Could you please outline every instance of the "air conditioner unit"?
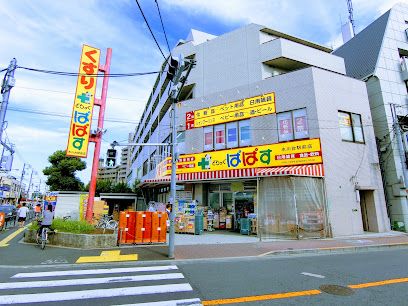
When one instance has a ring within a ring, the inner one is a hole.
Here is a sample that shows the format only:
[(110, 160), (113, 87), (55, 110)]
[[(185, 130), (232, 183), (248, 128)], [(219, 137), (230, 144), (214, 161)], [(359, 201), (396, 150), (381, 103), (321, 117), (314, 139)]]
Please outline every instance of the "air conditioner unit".
[(406, 81), (408, 80), (408, 57), (406, 56), (402, 56), (401, 59), (401, 70), (402, 78), (405, 82)]

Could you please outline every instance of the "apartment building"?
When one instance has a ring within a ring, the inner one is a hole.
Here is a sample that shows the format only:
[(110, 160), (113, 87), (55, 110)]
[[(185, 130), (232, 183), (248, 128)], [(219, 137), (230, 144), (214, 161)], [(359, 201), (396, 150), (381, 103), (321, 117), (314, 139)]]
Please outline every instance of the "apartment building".
[[(181, 93), (180, 101), (175, 107), (178, 134), (177, 139), (178, 147), (177, 182), (179, 190), (174, 207), (183, 201), (196, 200), (200, 206), (223, 210), (237, 218), (244, 212), (257, 215), (258, 236), (291, 235), (295, 229), (301, 229), (301, 237), (321, 237), (360, 234), (365, 231), (382, 232), (390, 229), (387, 215), (372, 120), (365, 83), (347, 76), (343, 58), (332, 54), (329, 48), (255, 24), (251, 24), (218, 37), (192, 30), (186, 40), (180, 40), (171, 53), (197, 61)], [(142, 146), (130, 149), (130, 170), (127, 182), (131, 184), (137, 179), (141, 180), (147, 199), (163, 202), (169, 200), (170, 163), (168, 146)], [(171, 105), (168, 95), (170, 85), (164, 73), (158, 75), (139, 124), (133, 134), (132, 142), (171, 143)]]

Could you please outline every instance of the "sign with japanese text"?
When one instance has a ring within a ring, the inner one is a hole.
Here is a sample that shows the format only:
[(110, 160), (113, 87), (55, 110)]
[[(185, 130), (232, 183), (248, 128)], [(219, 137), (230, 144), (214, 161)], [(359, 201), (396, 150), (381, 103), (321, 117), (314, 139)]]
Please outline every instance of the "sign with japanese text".
[[(322, 163), (322, 155), (320, 139), (308, 139), (303, 140), (241, 148), (206, 152), (195, 154), (181, 155), (178, 160), (177, 165), (177, 174), (224, 170), (286, 166), (313, 164), (317, 164)], [(168, 157), (165, 161), (160, 164), (160, 172), (161, 176), (170, 175), (171, 171), (171, 161)], [(167, 164), (164, 171), (163, 168), (163, 163)]]
[(241, 120), (264, 115), (271, 114), (276, 112), (275, 103), (275, 93), (269, 93), (262, 95), (256, 96), (224, 104), (186, 113), (186, 130), (190, 129), (213, 125), (229, 122)]
[(78, 78), (71, 121), (66, 156), (84, 157), (83, 158), (87, 157), (89, 139), (92, 120), (92, 116), (97, 80), (97, 75), (99, 66), (100, 54), (100, 50), (86, 45), (83, 45)]

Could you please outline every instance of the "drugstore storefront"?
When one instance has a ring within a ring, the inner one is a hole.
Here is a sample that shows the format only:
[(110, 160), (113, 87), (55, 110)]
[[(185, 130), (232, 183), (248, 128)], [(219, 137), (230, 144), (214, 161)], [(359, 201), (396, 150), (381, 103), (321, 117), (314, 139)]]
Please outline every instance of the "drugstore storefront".
[[(289, 143), (256, 147), (242, 148), (237, 152), (230, 150), (218, 151), (202, 154), (193, 154), (180, 157), (178, 164), (177, 184), (184, 184), (191, 192), (188, 200), (178, 196), (175, 208), (176, 214), (185, 214), (186, 208), (191, 215), (190, 199), (194, 200), (194, 213), (202, 213), (204, 221), (204, 230), (229, 231), (235, 231), (244, 234), (256, 234), (261, 239), (273, 238), (278, 236), (296, 238), (313, 237), (317, 238), (330, 236), (330, 228), (327, 216), (323, 166), (321, 155), (320, 140), (315, 139)], [(144, 181), (145, 186), (151, 184), (170, 183), (169, 172), (161, 171), (167, 175)], [(235, 166), (230, 169), (218, 169), (220, 165)], [(262, 164), (278, 165), (274, 167), (266, 167)], [(279, 154), (283, 151), (291, 151), (290, 154)], [(239, 167), (238, 161), (243, 163), (245, 167)], [(187, 194), (184, 190), (178, 194)]]

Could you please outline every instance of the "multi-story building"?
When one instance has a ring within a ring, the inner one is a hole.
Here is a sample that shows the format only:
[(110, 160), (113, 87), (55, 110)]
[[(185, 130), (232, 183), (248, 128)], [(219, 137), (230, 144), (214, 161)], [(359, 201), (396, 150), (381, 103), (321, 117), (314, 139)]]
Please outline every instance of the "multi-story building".
[[(407, 93), (408, 87), (408, 4), (401, 3), (396, 5), (342, 46), (334, 51), (335, 55), (343, 57), (345, 61), (347, 75), (362, 80), (366, 83), (375, 134), (378, 141), (378, 145), (388, 208), (392, 223), (404, 222), (406, 230), (408, 230), (408, 209), (407, 192), (408, 188), (407, 161), (408, 144), (407, 140), (408, 122), (407, 117), (408, 97)], [(404, 146), (402, 146), (401, 137), (398, 132), (402, 129)]]
[[(258, 234), (264, 238), (277, 234), (289, 234), (299, 228), (302, 236), (316, 236), (361, 234), (365, 231), (383, 232), (389, 230), (389, 226), (370, 110), (365, 83), (347, 76), (343, 58), (331, 54), (331, 49), (255, 24), (251, 24), (218, 37), (193, 30), (185, 41), (180, 41), (171, 53), (197, 61), (181, 92), (180, 102), (175, 106), (178, 135), (177, 140), (178, 146), (177, 183), (183, 191), (178, 193), (175, 211), (182, 200), (196, 199), (199, 204), (216, 210), (222, 208), (237, 218), (244, 213), (256, 213), (258, 220)], [(163, 201), (168, 199), (170, 171), (168, 146), (140, 146), (130, 150), (131, 171), (128, 177), (129, 184), (140, 178), (148, 199)], [(171, 104), (168, 94), (170, 85), (164, 72), (158, 76), (132, 141), (138, 143), (171, 143)]]
[[(2, 198), (3, 202), (7, 202), (16, 203), (19, 194), (20, 188), (20, 182), (14, 177), (9, 175), (5, 175), (0, 177), (0, 191), (2, 195)], [(25, 196), (24, 190), (25, 188), (24, 183), (21, 192), (21, 196)]]
[(129, 165), (128, 158), (129, 154), (129, 149), (128, 147), (124, 147), (123, 149), (122, 147), (120, 162), (118, 171), (118, 175), (117, 182), (123, 183), (127, 183), (127, 177), (129, 170)]

